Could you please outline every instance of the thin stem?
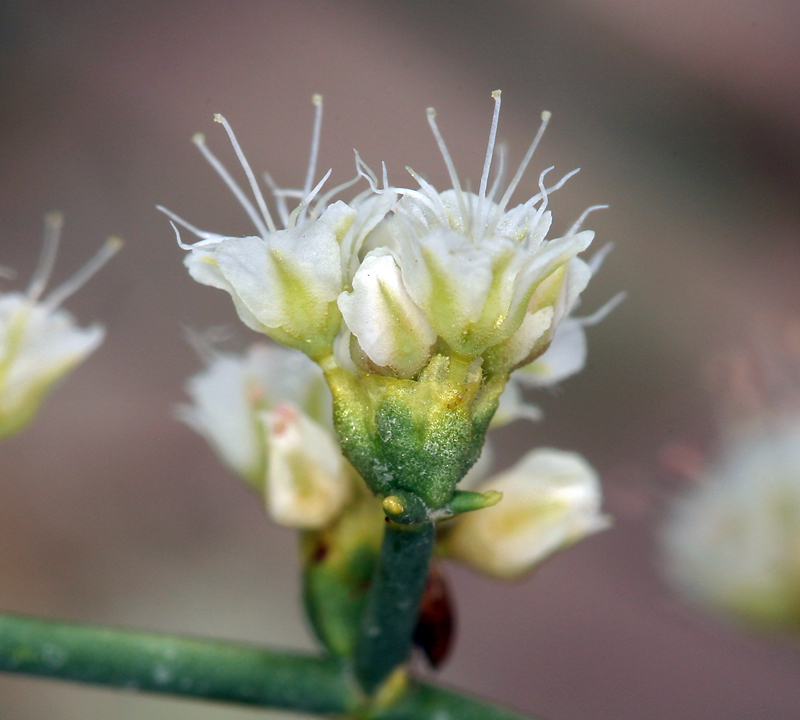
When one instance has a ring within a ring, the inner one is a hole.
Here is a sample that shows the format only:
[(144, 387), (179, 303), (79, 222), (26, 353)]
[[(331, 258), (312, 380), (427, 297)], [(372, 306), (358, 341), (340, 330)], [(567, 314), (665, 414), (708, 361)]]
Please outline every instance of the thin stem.
[(433, 523), (416, 526), (406, 526), (390, 522), (386, 527), (377, 567), (375, 571), (362, 618), (360, 635), (355, 658), (356, 675), (367, 692), (372, 693), (389, 675), (398, 666), (406, 660), (410, 651), (413, 633), (417, 620), (422, 593), (425, 585), (435, 535)]
[[(246, 644), (51, 621), (10, 614), (0, 614), (0, 671), (133, 690), (263, 707), (280, 708), (321, 715), (376, 720), (440, 720), (445, 717), (466, 720), (525, 720), (524, 716), (450, 690), (412, 680), (396, 699), (386, 704), (378, 700), (372, 707), (354, 685), (349, 667), (343, 661), (303, 653), (269, 650)], [(421, 543), (433, 526), (428, 525), (415, 542)]]
[(342, 664), (337, 660), (293, 652), (274, 651), (243, 644), (40, 620), (10, 614), (0, 616), (0, 670), (121, 688), (325, 714), (342, 715), (353, 711), (359, 704), (359, 696)]

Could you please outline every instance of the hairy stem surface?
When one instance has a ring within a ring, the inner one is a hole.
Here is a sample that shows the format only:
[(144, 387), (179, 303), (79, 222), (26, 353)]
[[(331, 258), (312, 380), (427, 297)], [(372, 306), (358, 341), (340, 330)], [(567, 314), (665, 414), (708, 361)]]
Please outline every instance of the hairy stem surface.
[(409, 654), (434, 543), (435, 529), (431, 522), (412, 527), (389, 522), (386, 527), (377, 567), (374, 574), (361, 623), (361, 630), (355, 658), (356, 675), (367, 693), (372, 693), (389, 675), (392, 671), (406, 660)]

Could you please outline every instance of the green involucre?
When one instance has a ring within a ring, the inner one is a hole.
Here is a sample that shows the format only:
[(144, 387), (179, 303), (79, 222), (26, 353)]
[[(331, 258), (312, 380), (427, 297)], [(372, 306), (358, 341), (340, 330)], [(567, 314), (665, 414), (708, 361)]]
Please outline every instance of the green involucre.
[(385, 496), (400, 491), (407, 491), (417, 496), (431, 509), (441, 508), (450, 499), (457, 484), (479, 457), (487, 428), (507, 379), (507, 374), (484, 378), (476, 372), (460, 383), (449, 379), (408, 380), (375, 374), (359, 376), (338, 367), (325, 373), (334, 397), (334, 422), (344, 454), (358, 471), (375, 494)]

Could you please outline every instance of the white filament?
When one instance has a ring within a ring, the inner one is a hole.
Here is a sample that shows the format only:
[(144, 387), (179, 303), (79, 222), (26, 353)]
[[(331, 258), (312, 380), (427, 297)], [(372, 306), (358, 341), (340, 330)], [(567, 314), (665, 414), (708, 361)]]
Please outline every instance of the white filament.
[(274, 233), (277, 229), (267, 207), (267, 206), (252, 170), (227, 120), (220, 114), (215, 114), (214, 121), (222, 124), (228, 136), (234, 150), (246, 175), (252, 191), (264, 220), (270, 231)]
[[(584, 211), (570, 228), (567, 233), (567, 236), (573, 235), (577, 233), (588, 215), (596, 210), (609, 208), (609, 205), (595, 205), (589, 207)], [(601, 253), (607, 254), (610, 250), (610, 246), (608, 244), (599, 252), (595, 254), (595, 257)]]
[(306, 196), (311, 192), (313, 180), (315, 174), (320, 142), (322, 117), (323, 109), (322, 95), (316, 94), (312, 96), (312, 102), (315, 106), (315, 116), (312, 137), (311, 148), (307, 173), (303, 188), (303, 195)]
[(303, 213), (309, 204), (319, 192), (324, 184), (330, 176), (332, 172), (330, 168), (319, 183), (315, 186), (292, 212), (289, 217), (289, 221), (287, 225), (287, 230), (295, 227), (297, 220), (301, 213)]
[(498, 166), (493, 183), (488, 195), (488, 200), (493, 201), (502, 182), (505, 170), (506, 146), (502, 142), (498, 148)]
[(41, 296), (52, 273), (57, 253), (61, 229), (63, 225), (63, 215), (57, 211), (45, 215), (45, 227), (44, 240), (37, 265), (25, 296), (30, 302), (35, 303)]
[(208, 148), (205, 143), (205, 137), (201, 134), (197, 134), (191, 139), (212, 167), (222, 179), (239, 202), (256, 227), (259, 233), (262, 237), (266, 237), (269, 232), (263, 221), (259, 216), (255, 208), (246, 196), (238, 184), (228, 172), (224, 166)]
[(451, 157), (441, 134), (436, 123), (435, 118), (436, 113), (434, 108), (427, 108), (427, 114), (428, 122), (445, 163), (455, 192), (457, 197), (462, 218), (463, 224), (466, 225), (468, 218), (467, 208), (461, 186)]
[(58, 307), (88, 281), (123, 245), (123, 240), (113, 237), (108, 239), (92, 258), (73, 276), (48, 294), (43, 301), (44, 307), (49, 310), (53, 310)]
[[(171, 220), (180, 225), (202, 240), (218, 240), (226, 237), (215, 233), (204, 231), (198, 228), (163, 206), (157, 204), (156, 209), (168, 216)], [(180, 246), (185, 249), (190, 249), (193, 245), (187, 245), (179, 242)]]
[(542, 120), (541, 124), (531, 144), (518, 169), (502, 198), (499, 204), (499, 214), (502, 215), (519, 183), (543, 135), (551, 116), (550, 112), (544, 111), (541, 116)]
[(501, 104), (501, 91), (497, 90), (492, 93), (495, 103), (488, 145), (481, 177), (479, 192), (479, 197), (482, 201), (486, 196), (486, 190), (488, 183), (488, 179), (492, 161), (499, 119), (499, 115)]

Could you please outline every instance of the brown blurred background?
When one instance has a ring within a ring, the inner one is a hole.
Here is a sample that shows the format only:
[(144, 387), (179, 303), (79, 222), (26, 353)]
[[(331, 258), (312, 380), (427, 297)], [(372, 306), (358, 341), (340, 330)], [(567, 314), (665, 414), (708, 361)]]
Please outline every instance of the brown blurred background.
[[(0, 263), (16, 268), (23, 285), (36, 262), (44, 212), (60, 208), (68, 217), (55, 279), (67, 277), (109, 233), (127, 239), (125, 251), (66, 305), (84, 322), (102, 320), (109, 334), (101, 349), (51, 395), (34, 426), (0, 447), (0, 608), (52, 616), (267, 642), (290, 647), (313, 647), (298, 608), (295, 537), (268, 524), (255, 499), (218, 465), (203, 441), (171, 416), (185, 379), (200, 367), (181, 330), (230, 323), (243, 345), (254, 338), (236, 322), (228, 297), (190, 281), (159, 202), (209, 231), (251, 233), (247, 218), (188, 140), (198, 130), (232, 167), (232, 154), (213, 112), (227, 115), (256, 171), (268, 169), (283, 186), (302, 184), (312, 119), (311, 93), (326, 95), (320, 166), (341, 182), (352, 175), (352, 147), (375, 168), (385, 159), (392, 179), (400, 183), (406, 163), (444, 187), (446, 174), (426, 124), (424, 109), (432, 104), (462, 176), (479, 177), (491, 113), (490, 90), (505, 91), (499, 138), (509, 143), (512, 164), (522, 155), (545, 108), (554, 119), (519, 196), (535, 193), (538, 169), (584, 170), (551, 199), (558, 231), (565, 229), (586, 205), (609, 202), (611, 209), (590, 217), (598, 247), (612, 240), (617, 247), (585, 296), (586, 313), (623, 288), (627, 302), (590, 333), (590, 361), (584, 373), (535, 398), (547, 411), (544, 423), (515, 425), (495, 435), (499, 465), (508, 465), (531, 446), (548, 445), (580, 451), (601, 471), (616, 527), (553, 559), (525, 583), (502, 586), (453, 567), (461, 628), (455, 653), (442, 679), (554, 720), (800, 718), (800, 646), (786, 639), (752, 636), (682, 605), (660, 581), (654, 538), (664, 500), (674, 489), (658, 459), (664, 447), (681, 440), (713, 448), (715, 424), (699, 371), (707, 355), (740, 339), (764, 318), (795, 317), (800, 310), (800, 5), (783, 0), (677, 0), (671, 3), (502, 0), (154, 2), (72, 2), (5, 0), (0, 12)], [(14, 720), (100, 718), (272, 718), (272, 714), (83, 688), (53, 682), (0, 676), (0, 716)]]

